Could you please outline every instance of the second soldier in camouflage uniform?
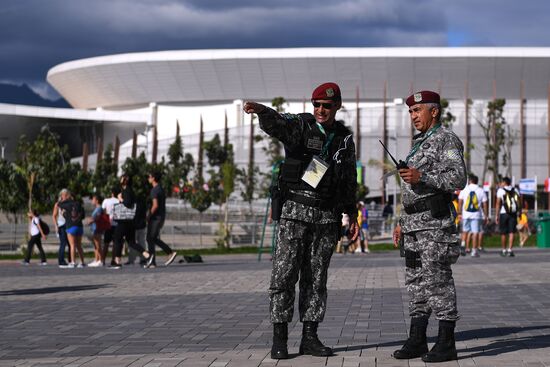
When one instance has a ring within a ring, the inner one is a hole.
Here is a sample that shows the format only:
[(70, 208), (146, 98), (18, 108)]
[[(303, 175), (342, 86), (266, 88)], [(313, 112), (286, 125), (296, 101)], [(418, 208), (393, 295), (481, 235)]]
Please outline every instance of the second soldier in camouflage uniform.
[(339, 86), (333, 83), (325, 83), (316, 88), (311, 96), (315, 115), (304, 113), (297, 115), (281, 114), (263, 105), (253, 102), (246, 102), (243, 109), (248, 113), (258, 113), (261, 129), (284, 144), (285, 160), (282, 166), (279, 180), (284, 201), (277, 236), (270, 287), (270, 317), (274, 326), (273, 345), (270, 356), (275, 359), (288, 358), (287, 342), (288, 334), (288, 324), (293, 318), (295, 294), (295, 285), (299, 278), (299, 312), (303, 327), (300, 353), (318, 356), (332, 356), (332, 350), (321, 343), (317, 335), (318, 323), (323, 320), (326, 308), (327, 294), (326, 284), (329, 264), (335, 246), (339, 238), (341, 212), (347, 213), (352, 220), (352, 237), (356, 238), (359, 230), (356, 221), (355, 197), (356, 187), (355, 149), (351, 132), (340, 122), (335, 120), (335, 115), (341, 106), (341, 96)]
[[(466, 183), (466, 170), (463, 157), (463, 144), (451, 130), (441, 126), (440, 120), (441, 110), (439, 94), (429, 91), (423, 91), (412, 95), (407, 100), (411, 121), (420, 133), (413, 137), (413, 146), (405, 162), (409, 168), (398, 169), (402, 180), (402, 197), (404, 213), (401, 217), (394, 233), (394, 240), (397, 244), (400, 237), (403, 242), (406, 261), (406, 286), (410, 297), (409, 310), (411, 318), (411, 325), (409, 337), (402, 348), (394, 352), (394, 357), (398, 359), (407, 359), (421, 357), (424, 362), (440, 362), (457, 358), (454, 336), (455, 321), (459, 318), (456, 303), (456, 292), (451, 267), (459, 256), (459, 239), (455, 224), (456, 213), (452, 204), (452, 192), (463, 189)], [(428, 321), (432, 311), (439, 322), (438, 340), (432, 349), (428, 352), (426, 332)]]

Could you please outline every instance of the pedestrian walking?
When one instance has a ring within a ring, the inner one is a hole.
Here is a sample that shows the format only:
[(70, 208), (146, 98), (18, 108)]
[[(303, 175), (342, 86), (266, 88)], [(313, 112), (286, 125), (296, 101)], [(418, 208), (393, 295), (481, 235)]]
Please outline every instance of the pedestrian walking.
[[(420, 133), (413, 137), (413, 146), (405, 160), (406, 168), (400, 167), (398, 172), (402, 180), (401, 187), (404, 213), (394, 231), (394, 243), (403, 245), (406, 266), (405, 283), (410, 297), (409, 310), (411, 321), (409, 337), (401, 349), (394, 351), (393, 356), (397, 359), (409, 359), (421, 357), (424, 362), (439, 362), (457, 359), (454, 332), (456, 322), (459, 318), (456, 302), (456, 292), (451, 267), (459, 256), (459, 239), (455, 224), (456, 213), (452, 204), (452, 195), (455, 190), (462, 189), (466, 183), (466, 170), (463, 157), (463, 145), (459, 138), (450, 130), (442, 126), (440, 120), (441, 113), (440, 96), (433, 91), (422, 91), (412, 95), (406, 99), (412, 124)], [(429, 317), (433, 313), (439, 322), (438, 340), (428, 353), (426, 333)]]
[(340, 87), (334, 83), (324, 83), (313, 90), (311, 99), (315, 113), (280, 114), (274, 110), (256, 102), (246, 102), (243, 109), (247, 113), (257, 113), (261, 130), (284, 143), (285, 159), (282, 165), (279, 182), (284, 204), (282, 208), (274, 254), (270, 288), (270, 317), (273, 324), (273, 342), (271, 353), (273, 359), (288, 359), (287, 341), (288, 335), (288, 323), (292, 321), (294, 309), (295, 286), (299, 278), (299, 314), (303, 327), (299, 353), (317, 356), (329, 356), (334, 353), (318, 339), (318, 324), (324, 320), (327, 296), (327, 273), (331, 257), (340, 234), (341, 212), (350, 216), (350, 241), (354, 242), (359, 233), (356, 218), (355, 196), (357, 184), (355, 147), (351, 131), (335, 118), (337, 112), (342, 106)]
[(469, 184), (459, 193), (458, 216), (462, 222), (462, 233), (461, 254), (469, 253), (470, 241), (472, 244), (471, 257), (479, 257), (479, 248), (481, 244), (479, 241), (479, 234), (482, 230), (482, 222), (487, 222), (488, 216), (488, 199), (483, 189), (478, 184), (479, 181), (477, 175), (469, 174)]
[(40, 265), (44, 266), (47, 265), (47, 261), (45, 253), (43, 249), (41, 240), (46, 238), (46, 234), (41, 224), (42, 222), (40, 218), (39, 213), (35, 210), (31, 210), (27, 213), (29, 220), (29, 232), (30, 238), (27, 244), (27, 250), (26, 255), (22, 263), (24, 265), (29, 265), (30, 261), (33, 251), (35, 244), (38, 249), (40, 254), (41, 261)]
[[(513, 248), (514, 236), (517, 231), (518, 217), (521, 211), (520, 198), (516, 190), (512, 185), (510, 177), (504, 177), (501, 181), (500, 186), (496, 194), (497, 198), (495, 208), (496, 223), (498, 226), (501, 237), (501, 256), (506, 257), (504, 256), (514, 257), (515, 255), (512, 249)], [(506, 246), (506, 240), (508, 240), (507, 247)]]
[(128, 246), (133, 248), (141, 254), (142, 254), (149, 264), (155, 259), (148, 252), (135, 241), (135, 227), (134, 223), (136, 198), (132, 189), (130, 176), (123, 174), (120, 179), (121, 191), (118, 195), (118, 201), (120, 202), (113, 207), (113, 213), (114, 219), (117, 223), (114, 235), (114, 248), (115, 258), (110, 267), (116, 269), (122, 268), (122, 252), (124, 239), (127, 242)]
[(104, 266), (106, 264), (106, 260), (110, 244), (113, 243), (113, 248), (111, 260), (111, 264), (114, 263), (115, 254), (114, 249), (114, 235), (117, 224), (113, 217), (114, 215), (114, 205), (120, 203), (117, 197), (120, 192), (120, 188), (116, 186), (111, 189), (111, 197), (103, 200), (102, 204), (102, 208), (107, 215), (109, 216), (110, 220), (111, 227), (104, 232), (103, 243), (102, 257)]
[(151, 202), (151, 206), (148, 212), (147, 227), (147, 237), (148, 249), (153, 259), (146, 267), (156, 267), (155, 256), (155, 247), (158, 246), (168, 255), (168, 258), (164, 265), (168, 266), (175, 260), (177, 253), (170, 248), (160, 237), (160, 231), (164, 225), (166, 214), (166, 198), (164, 190), (161, 185), (160, 182), (162, 176), (160, 171), (153, 171), (148, 175), (148, 180), (152, 187), (150, 195)]

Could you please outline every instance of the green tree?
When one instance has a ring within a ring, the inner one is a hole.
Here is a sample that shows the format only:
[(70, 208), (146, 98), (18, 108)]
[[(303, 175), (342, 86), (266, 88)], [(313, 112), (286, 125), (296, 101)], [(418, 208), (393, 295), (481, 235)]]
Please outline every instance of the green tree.
[(57, 195), (60, 189), (64, 187), (69, 187), (69, 183), (74, 179), (74, 175), (80, 165), (71, 164), (69, 160), (68, 148), (65, 146), (61, 147), (58, 142), (58, 136), (45, 127), (31, 144), (24, 135), (20, 137), (16, 151), (18, 156), (15, 165), (17, 171), (25, 180), (25, 185), (28, 209), (33, 208), (42, 213), (50, 211), (57, 199)]
[(117, 165), (113, 157), (113, 148), (112, 144), (109, 144), (106, 149), (102, 159), (97, 164), (92, 176), (93, 191), (105, 197), (110, 197), (112, 188), (118, 186)]
[[(487, 103), (487, 114), (484, 120), (477, 119), (478, 124), (482, 129), (485, 140), (484, 145), (485, 157), (482, 178), (484, 183), (486, 176), (488, 170), (492, 177), (492, 185), (495, 185), (499, 179), (499, 173), (500, 163), (499, 156), (502, 146), (507, 146), (511, 147), (513, 143), (513, 138), (511, 134), (507, 138), (506, 127), (507, 129), (506, 121), (503, 114), (506, 101), (505, 99), (496, 99)], [(510, 157), (504, 162), (511, 167)]]
[(446, 99), (441, 99), (440, 103), (441, 107), (441, 116), (440, 120), (443, 126), (450, 128), (451, 128), (456, 118), (452, 113), (452, 112), (448, 110), (449, 104), (448, 100)]
[(3, 159), (0, 162), (0, 210), (13, 217), (11, 220), (13, 224), (13, 239), (15, 244), (17, 241), (17, 233), (18, 213), (25, 209), (26, 185), (24, 177), (19, 174), (13, 164)]
[[(220, 229), (219, 233), (221, 238), (218, 241), (218, 247), (229, 247), (230, 233), (230, 227), (228, 223), (228, 207), (227, 202), (229, 197), (234, 190), (236, 173), (236, 168), (234, 163), (233, 150), (233, 146), (227, 142), (223, 146), (217, 133), (212, 139), (204, 144), (204, 148), (207, 156), (209, 165), (212, 168), (208, 171), (209, 175), (208, 185), (210, 198), (212, 202), (220, 206), (220, 213), (223, 206), (225, 209), (225, 214), (223, 222), (220, 221)], [(223, 141), (228, 142), (227, 135)], [(228, 134), (227, 129), (225, 134)]]
[(194, 160), (192, 155), (188, 153), (184, 153), (183, 145), (181, 137), (179, 134), (179, 126), (178, 124), (177, 134), (175, 140), (169, 147), (167, 157), (168, 155), (168, 161), (165, 179), (165, 187), (170, 189), (170, 195), (173, 195), (175, 191), (174, 188), (179, 188), (179, 197), (184, 199), (183, 188), (188, 179), (188, 175), (194, 166)]

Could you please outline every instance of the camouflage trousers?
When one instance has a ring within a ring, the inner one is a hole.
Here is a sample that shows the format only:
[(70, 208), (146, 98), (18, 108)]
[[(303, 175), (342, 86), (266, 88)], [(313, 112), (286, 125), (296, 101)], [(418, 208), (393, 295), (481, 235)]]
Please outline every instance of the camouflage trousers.
[(404, 249), (412, 252), (418, 257), (414, 263), (407, 266), (406, 271), (405, 284), (410, 297), (409, 312), (411, 317), (429, 317), (433, 311), (437, 320), (454, 321), (459, 319), (456, 303), (456, 291), (451, 268), (451, 264), (456, 262), (460, 254), (458, 236), (445, 230), (431, 230), (427, 231), (421, 231), (404, 234)]
[(279, 226), (273, 260), (273, 266), (269, 291), (270, 297), (270, 317), (272, 323), (291, 322), (293, 317), (295, 296), (295, 286), (299, 277), (299, 307), (300, 321), (314, 321), (319, 322), (323, 320), (326, 308), (327, 294), (326, 284), (329, 264), (333, 251), (338, 239), (338, 223), (318, 224), (286, 219), (281, 219)]

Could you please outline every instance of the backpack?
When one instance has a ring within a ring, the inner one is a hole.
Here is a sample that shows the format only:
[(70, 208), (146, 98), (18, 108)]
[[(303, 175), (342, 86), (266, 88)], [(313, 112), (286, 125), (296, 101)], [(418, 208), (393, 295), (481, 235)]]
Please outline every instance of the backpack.
[(39, 219), (39, 224), (41, 229), (45, 236), (48, 236), (50, 233), (50, 229), (47, 223), (46, 223), (41, 219)]
[(507, 214), (514, 215), (518, 214), (519, 204), (519, 196), (516, 191), (512, 188), (513, 189), (509, 190), (504, 189), (505, 193), (504, 197), (503, 198), (503, 205), (505, 210)]
[(97, 218), (95, 222), (97, 231), (104, 232), (110, 229), (111, 228), (111, 224), (109, 215), (104, 212), (101, 212)]
[(475, 191), (470, 191), (469, 195), (466, 200), (465, 207), (466, 205), (466, 211), (469, 212), (478, 212), (480, 207), (479, 206), (479, 201)]

